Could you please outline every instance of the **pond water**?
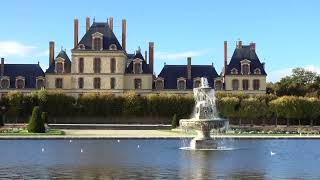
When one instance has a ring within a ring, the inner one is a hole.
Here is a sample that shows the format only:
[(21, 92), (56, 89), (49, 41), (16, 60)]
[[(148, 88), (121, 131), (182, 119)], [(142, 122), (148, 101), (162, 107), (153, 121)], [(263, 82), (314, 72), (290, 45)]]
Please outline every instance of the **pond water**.
[(185, 140), (165, 140), (153, 139), (139, 140), (135, 139), (119, 140), (71, 140), (26, 140), (0, 140), (0, 179), (97, 179), (320, 179), (320, 140), (237, 140), (227, 139), (220, 142), (223, 145), (233, 150), (215, 151), (193, 151), (178, 149), (185, 144)]

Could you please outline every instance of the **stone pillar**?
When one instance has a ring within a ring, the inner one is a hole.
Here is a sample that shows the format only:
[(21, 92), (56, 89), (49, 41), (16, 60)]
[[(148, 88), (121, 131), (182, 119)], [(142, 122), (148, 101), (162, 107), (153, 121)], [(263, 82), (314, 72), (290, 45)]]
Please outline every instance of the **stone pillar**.
[(126, 19), (123, 19), (122, 22), (122, 46), (124, 51), (126, 51)]
[(76, 49), (78, 44), (78, 19), (75, 19), (74, 22), (74, 49)]

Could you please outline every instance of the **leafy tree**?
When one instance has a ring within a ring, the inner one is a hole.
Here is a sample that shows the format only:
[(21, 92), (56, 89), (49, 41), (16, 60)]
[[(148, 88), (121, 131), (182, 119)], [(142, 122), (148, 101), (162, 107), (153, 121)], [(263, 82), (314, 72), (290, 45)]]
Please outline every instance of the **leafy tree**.
[(172, 123), (171, 124), (172, 128), (175, 128), (179, 126), (179, 119), (178, 121), (177, 116), (175, 113), (172, 118)]
[(261, 101), (259, 101), (259, 99), (251, 97), (251, 98), (244, 99), (241, 101), (240, 113), (240, 117), (244, 119), (249, 119), (251, 123), (251, 126), (253, 126), (254, 122), (259, 116), (260, 111)]

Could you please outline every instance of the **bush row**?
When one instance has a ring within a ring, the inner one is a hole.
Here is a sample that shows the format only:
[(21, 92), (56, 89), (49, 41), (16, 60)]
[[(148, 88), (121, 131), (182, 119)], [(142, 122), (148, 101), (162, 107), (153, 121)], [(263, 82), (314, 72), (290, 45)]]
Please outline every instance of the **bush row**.
[(156, 95), (140, 96), (133, 93), (128, 93), (123, 96), (116, 96), (109, 94), (86, 94), (77, 99), (60, 93), (49, 93), (44, 90), (40, 90), (39, 92), (26, 95), (14, 91), (9, 93), (1, 99), (0, 106), (5, 108), (5, 113), (9, 118), (28, 117), (31, 115), (33, 107), (38, 106), (42, 111), (47, 112), (50, 118), (59, 117), (72, 117), (79, 116), (102, 117), (112, 117), (116, 116), (135, 117), (142, 117), (146, 116), (159, 117), (167, 117), (171, 119), (174, 114), (176, 114), (178, 118), (186, 118), (190, 116), (194, 106), (194, 101), (192, 96), (170, 95)]

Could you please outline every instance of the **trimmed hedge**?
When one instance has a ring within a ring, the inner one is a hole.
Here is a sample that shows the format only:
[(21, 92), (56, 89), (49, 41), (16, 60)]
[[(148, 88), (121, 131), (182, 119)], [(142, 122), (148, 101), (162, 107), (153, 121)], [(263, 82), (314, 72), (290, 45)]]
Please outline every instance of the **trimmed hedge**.
[[(60, 93), (48, 93), (44, 90), (41, 90), (37, 93), (33, 93), (29, 95), (23, 95), (17, 92), (11, 92), (5, 97), (1, 99), (0, 106), (6, 106), (6, 117), (13, 119), (20, 117), (25, 118), (30, 117), (33, 107), (39, 106), (40, 110), (48, 113), (49, 118), (66, 117), (133, 117), (158, 117), (171, 119), (176, 114), (176, 119), (189, 118), (193, 111), (195, 102), (192, 95), (155, 94), (151, 94), (146, 96), (139, 96), (132, 92), (128, 93), (123, 96), (117, 96), (110, 94), (86, 94), (77, 99)], [(316, 98), (288, 96), (278, 97), (266, 94), (264, 95), (250, 96), (243, 94), (236, 94), (216, 93), (216, 99), (217, 109), (221, 117), (227, 118), (234, 124), (271, 124), (285, 124), (289, 125), (294, 124), (305, 124), (316, 125), (320, 124), (318, 120), (320, 116), (320, 100)]]
[(35, 106), (33, 109), (32, 115), (28, 124), (28, 128), (27, 126), (28, 132), (35, 133), (45, 133), (45, 123), (41, 117), (41, 112), (39, 106)]

